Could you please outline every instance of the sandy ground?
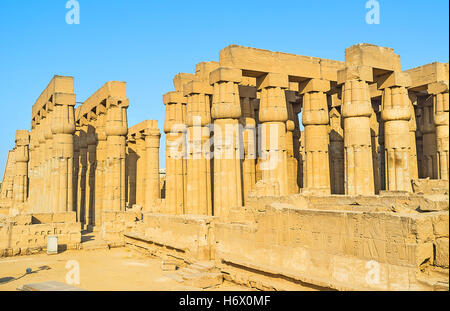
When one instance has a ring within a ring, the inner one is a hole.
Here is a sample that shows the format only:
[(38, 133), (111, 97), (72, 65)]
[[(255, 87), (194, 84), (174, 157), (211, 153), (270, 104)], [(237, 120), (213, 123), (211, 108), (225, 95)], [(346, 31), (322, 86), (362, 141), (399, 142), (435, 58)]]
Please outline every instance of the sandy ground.
[[(28, 256), (9, 257), (0, 259), (0, 291), (14, 290), (25, 284), (53, 281), (65, 282), (67, 273), (71, 270), (71, 267), (66, 268), (67, 261), (76, 260), (79, 264), (80, 284), (75, 286), (86, 290), (127, 291), (141, 291), (202, 290), (198, 288), (186, 286), (166, 276), (166, 275), (174, 272), (162, 271), (161, 266), (161, 260), (141, 255), (125, 248), (112, 249), (67, 251), (54, 255), (40, 254)], [(208, 290), (248, 290), (248, 288), (226, 282), (222, 285)], [(26, 275), (26, 268), (32, 268), (32, 273)]]

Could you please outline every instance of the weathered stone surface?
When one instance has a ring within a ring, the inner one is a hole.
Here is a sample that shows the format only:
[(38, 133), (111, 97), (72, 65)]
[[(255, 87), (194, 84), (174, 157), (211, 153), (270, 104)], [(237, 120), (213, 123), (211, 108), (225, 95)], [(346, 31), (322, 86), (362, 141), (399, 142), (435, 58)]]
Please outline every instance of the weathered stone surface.
[(173, 78), (174, 91), (163, 94), (166, 169), (159, 167), (160, 132), (157, 120), (146, 120), (128, 128), (127, 111), (129, 104), (125, 82), (109, 81), (75, 109), (76, 100), (73, 77), (55, 76), (32, 106), (31, 130), (16, 130), (14, 147), (9, 153), (0, 193), (0, 256), (32, 254), (45, 250), (47, 236), (56, 234), (62, 247), (80, 249), (81, 230), (99, 232), (102, 241), (83, 242), (83, 250), (126, 246), (163, 259), (162, 269), (173, 273), (175, 279), (198, 288), (217, 286), (225, 279), (262, 290), (288, 289), (389, 290), (433, 290), (448, 286), (448, 223), (449, 129), (448, 64), (433, 63), (402, 72), (400, 58), (393, 49), (362, 43), (346, 48), (344, 62), (231, 45), (220, 51), (219, 60), (195, 64), (194, 73), (179, 73)]
[(435, 259), (435, 263), (436, 265), (444, 268), (448, 268), (449, 266), (449, 238), (440, 238), (436, 240), (435, 246), (436, 250)]

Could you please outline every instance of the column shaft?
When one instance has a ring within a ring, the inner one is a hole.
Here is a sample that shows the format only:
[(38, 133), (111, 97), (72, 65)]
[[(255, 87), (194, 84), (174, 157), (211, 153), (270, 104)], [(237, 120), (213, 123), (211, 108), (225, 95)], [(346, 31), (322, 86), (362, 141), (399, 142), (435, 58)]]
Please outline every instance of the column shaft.
[(288, 119), (285, 91), (289, 85), (288, 76), (270, 73), (256, 81), (259, 86), (260, 98), (259, 121), (261, 122), (260, 141), (261, 142), (260, 149), (261, 153), (260, 157), (259, 168), (262, 173), (262, 180), (269, 184), (274, 185), (270, 187), (276, 193), (268, 193), (268, 195), (288, 195), (288, 182), (286, 140), (286, 122)]
[(145, 185), (144, 189), (145, 193), (145, 203), (144, 210), (156, 212), (155, 206), (156, 206), (155, 202), (160, 198), (160, 190), (159, 167), (159, 157), (160, 137), (160, 133), (158, 127), (157, 121), (153, 121), (152, 126), (145, 131), (146, 162), (146, 168)]
[(329, 132), (328, 128), (329, 120), (327, 100), (325, 91), (329, 88), (329, 82), (322, 80), (312, 80), (306, 83), (303, 100), (303, 112), (302, 119), (305, 130), (305, 153), (306, 175), (306, 181), (305, 188), (311, 191), (317, 191), (326, 194), (331, 194), (330, 182), (329, 159)]
[(243, 203), (242, 198), (241, 159), (243, 159), (243, 149), (241, 154), (241, 136), (239, 124), (239, 120), (241, 116), (241, 106), (239, 94), (239, 84), (243, 78), (240, 70), (223, 67), (220, 67), (210, 73), (210, 82), (213, 86), (214, 90), (211, 113), (211, 115), (214, 120), (214, 216), (227, 217), (231, 209), (241, 207)]
[(126, 136), (128, 131), (126, 110), (128, 107), (128, 99), (108, 97), (107, 102), (106, 125), (105, 129), (107, 137), (107, 147), (108, 149), (106, 161), (106, 170), (105, 174), (106, 182), (105, 190), (106, 194), (106, 200), (105, 205), (108, 209), (116, 211), (125, 211), (125, 165), (126, 143)]
[(165, 113), (164, 130), (166, 136), (166, 168), (165, 191), (165, 213), (180, 215), (186, 213), (187, 179), (186, 140), (186, 105), (187, 101), (182, 92), (170, 92), (163, 95), (163, 101), (166, 109)]
[(330, 155), (329, 153), (331, 167), (330, 168), (330, 186), (332, 194), (345, 194), (344, 183), (344, 147), (343, 130), (341, 124), (341, 114), (336, 108), (332, 108), (330, 112)]
[(203, 82), (197, 81), (192, 81), (186, 85), (184, 91), (187, 98), (187, 122), (188, 127), (187, 138), (187, 197), (185, 213), (189, 214), (206, 215), (212, 215), (211, 167), (211, 148), (209, 140), (210, 138), (210, 130), (208, 126), (211, 122), (211, 114), (210, 107), (211, 103), (210, 94), (212, 94), (212, 90), (210, 86)]
[(390, 87), (383, 90), (383, 104), (382, 117), (384, 121), (385, 140), (386, 178), (386, 190), (399, 191), (411, 191), (411, 185), (409, 172), (410, 141), (409, 132), (409, 121), (411, 117), (411, 113), (407, 91), (405, 87), (400, 86), (398, 87)]
[(438, 164), (437, 171), (437, 177), (440, 179), (449, 180), (449, 97), (448, 86), (449, 85), (445, 86), (446, 91), (438, 93), (434, 95), (433, 109), (434, 111), (434, 120), (436, 128), (437, 163)]
[(28, 152), (29, 144), (29, 135), (28, 131), (24, 130), (17, 130), (15, 136), (15, 144), (16, 144), (14, 153), (15, 167), (15, 172), (13, 188), (14, 200), (14, 207), (20, 207), (20, 205), (24, 204), (27, 199), (28, 189), (27, 191), (28, 183), (28, 172), (29, 150)]
[(72, 182), (73, 178), (73, 136), (75, 132), (75, 123), (74, 108), (76, 101), (75, 94), (56, 93), (53, 97), (54, 104), (55, 106), (52, 119), (52, 132), (54, 136), (54, 160), (58, 178), (55, 184), (56, 190), (54, 195), (58, 195), (56, 198), (56, 211), (65, 212), (73, 210), (73, 186)]
[(345, 178), (345, 194), (350, 195), (373, 195), (375, 192), (373, 176), (373, 168), (370, 125), (370, 118), (372, 111), (369, 87), (366, 81), (358, 80), (347, 80), (343, 86), (343, 97), (342, 116), (344, 120)]

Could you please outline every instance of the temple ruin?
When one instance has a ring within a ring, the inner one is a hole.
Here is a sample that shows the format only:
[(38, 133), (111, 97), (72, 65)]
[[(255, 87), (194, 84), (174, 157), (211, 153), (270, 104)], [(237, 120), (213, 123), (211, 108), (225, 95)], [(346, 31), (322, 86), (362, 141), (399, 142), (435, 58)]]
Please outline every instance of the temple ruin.
[(165, 173), (162, 179), (159, 157), (161, 134), (157, 120), (146, 120), (130, 127), (127, 121), (128, 100), (125, 82), (109, 81), (83, 102), (77, 106), (73, 77), (54, 76), (32, 107), (30, 130), (17, 130), (14, 147), (8, 154), (0, 195), (0, 256), (12, 256), (46, 249), (45, 236), (56, 233), (69, 248), (82, 249), (82, 230), (97, 232), (110, 247), (126, 247), (162, 258), (164, 263), (182, 268), (200, 262), (210, 262), (216, 272), (203, 272), (201, 284), (217, 283), (224, 279), (258, 289), (415, 290), (449, 290), (449, 65), (437, 62), (402, 71), (400, 57), (393, 49), (369, 44), (358, 44), (345, 49), (345, 62), (231, 45), (220, 51), (219, 60), (195, 64), (195, 73), (178, 73), (173, 80), (174, 89), (161, 96), (164, 107)]

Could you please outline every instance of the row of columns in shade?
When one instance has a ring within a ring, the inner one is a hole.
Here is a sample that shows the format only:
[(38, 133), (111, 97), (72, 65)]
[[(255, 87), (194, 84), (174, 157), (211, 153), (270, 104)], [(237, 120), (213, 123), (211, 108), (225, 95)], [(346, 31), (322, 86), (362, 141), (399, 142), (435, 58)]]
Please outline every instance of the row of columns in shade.
[(128, 131), (126, 111), (129, 105), (128, 99), (122, 98), (109, 97), (104, 101), (105, 105), (99, 104), (95, 112), (90, 111), (83, 115), (77, 117), (77, 125), (74, 140), (74, 156), (75, 160), (74, 171), (74, 188), (73, 195), (77, 213), (78, 221), (93, 226), (102, 224), (101, 216), (103, 210), (114, 210), (119, 211), (125, 209), (125, 160), (126, 136)]
[[(74, 207), (73, 195), (72, 191), (73, 187), (73, 135), (75, 131), (74, 108), (76, 100), (75, 94), (69, 93), (54, 93), (45, 105), (45, 109), (41, 109), (39, 113), (35, 115), (32, 121), (29, 139), (29, 157), (23, 156), (21, 159), (21, 166), (29, 165), (27, 174), (29, 181), (28, 204), (31, 208), (33, 212), (54, 212), (71, 211)], [(19, 196), (25, 201), (27, 197), (25, 193)]]
[(126, 176), (126, 206), (131, 207), (135, 204), (142, 207), (147, 211), (155, 211), (157, 201), (161, 196), (160, 190), (159, 169), (159, 158), (160, 132), (158, 128), (158, 122), (155, 120), (147, 120), (129, 129), (127, 141)]
[[(41, 111), (32, 120), (31, 133), (25, 130), (16, 131), (14, 154), (15, 166), (13, 188), (14, 202), (18, 204), (27, 201), (33, 212), (53, 212), (76, 211), (78, 220), (92, 226), (101, 224), (101, 213), (103, 209), (120, 211), (125, 209), (126, 192), (126, 149), (128, 128), (126, 111), (128, 107), (128, 99), (109, 97), (93, 111), (75, 119), (75, 94), (55, 93)], [(156, 121), (141, 131), (140, 135), (144, 138), (146, 153), (140, 155), (147, 163), (147, 178), (144, 183), (146, 196), (145, 202), (150, 204), (159, 198), (159, 143), (160, 135)]]
[[(418, 160), (416, 150), (416, 123), (412, 95), (408, 93), (406, 80), (401, 72), (391, 72), (392, 76), (379, 86), (383, 94), (378, 113), (373, 109), (368, 83), (372, 82), (371, 68), (345, 68), (339, 75), (341, 106), (328, 109), (327, 93), (330, 89), (330, 81), (313, 79), (300, 83), (299, 88), (303, 104), (302, 121), (305, 129), (300, 138), (301, 146), (296, 145), (299, 136), (293, 115), (301, 111), (286, 103), (286, 91), (290, 85), (287, 75), (269, 73), (257, 79), (259, 98), (259, 107), (252, 109), (258, 104), (256, 98), (243, 95), (241, 86), (242, 76), (241, 70), (232, 68), (220, 67), (211, 72), (209, 81), (193, 80), (184, 85), (183, 91), (168, 92), (163, 98), (166, 109), (164, 129), (166, 136), (166, 212), (174, 214), (196, 214), (226, 216), (231, 209), (242, 206), (245, 197), (259, 179), (274, 185), (266, 194), (277, 195), (297, 193), (299, 183), (305, 190), (323, 194), (374, 195), (382, 188), (391, 191), (411, 191), (411, 179), (419, 176)], [(437, 151), (434, 155), (438, 164), (434, 178), (448, 179), (448, 89), (437, 84), (428, 88), (432, 101)], [(214, 125), (214, 157), (211, 161), (209, 154), (212, 150), (204, 147), (210, 136), (211, 120)], [(225, 128), (237, 128), (239, 122), (243, 125), (245, 130), (226, 132), (233, 135), (216, 135), (217, 129), (221, 129), (220, 133), (225, 133)], [(278, 159), (275, 167), (264, 167), (270, 159)], [(257, 124), (261, 124), (257, 142), (254, 133)], [(295, 150), (300, 150), (301, 163), (297, 164)], [(244, 157), (241, 164), (239, 148), (244, 148)], [(303, 178), (299, 181), (297, 171), (298, 166), (302, 172)], [(256, 157), (257, 143), (261, 153)], [(425, 163), (421, 166), (427, 171), (429, 165)], [(424, 162), (428, 160), (424, 146)], [(234, 156), (219, 157), (226, 153)], [(379, 133), (379, 123), (384, 132)], [(385, 150), (380, 150), (380, 140)]]
[[(156, 202), (160, 197), (159, 188), (159, 150), (160, 134), (157, 121), (149, 120), (142, 122), (138, 131), (128, 133), (127, 118), (128, 99), (109, 97), (106, 101), (106, 109), (101, 109), (101, 105), (97, 107), (96, 113), (90, 113), (80, 119), (77, 129), (75, 152), (75, 158), (79, 160), (75, 168), (77, 175), (77, 190), (75, 194), (77, 205), (77, 213), (80, 221), (88, 225), (99, 226), (102, 222), (102, 210), (124, 211), (126, 206), (131, 207), (135, 204), (139, 204), (145, 211), (152, 211)], [(140, 171), (138, 176), (136, 168)], [(135, 178), (139, 176), (139, 181)]]

